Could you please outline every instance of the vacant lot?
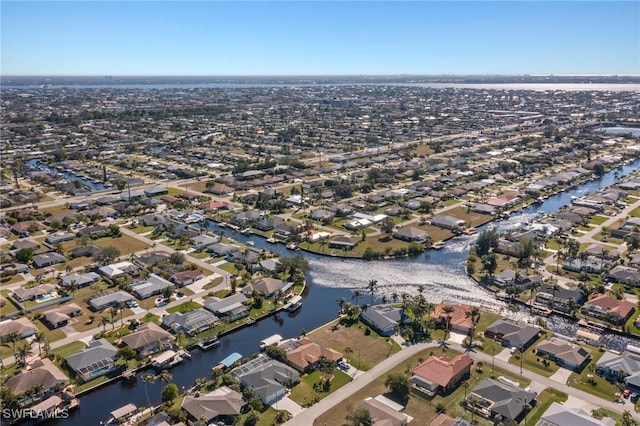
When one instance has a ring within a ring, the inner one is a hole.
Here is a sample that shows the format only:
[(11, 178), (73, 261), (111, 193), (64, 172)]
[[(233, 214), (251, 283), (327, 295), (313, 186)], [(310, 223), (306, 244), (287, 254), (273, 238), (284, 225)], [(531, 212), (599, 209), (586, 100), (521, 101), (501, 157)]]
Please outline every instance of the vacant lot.
[(95, 240), (93, 243), (101, 247), (105, 247), (112, 246), (116, 248), (120, 251), (121, 255), (131, 254), (145, 249), (149, 247), (147, 244), (138, 240), (127, 235), (122, 235), (117, 238), (105, 237)]
[[(370, 335), (365, 335), (365, 330), (370, 328), (359, 321), (350, 326), (340, 325), (337, 320), (320, 329), (315, 331), (309, 335), (311, 338), (321, 344), (334, 349), (344, 354), (349, 360), (352, 366), (361, 370), (367, 370), (369, 369), (400, 349), (398, 345), (390, 339), (379, 336), (372, 329)], [(349, 347), (351, 351), (347, 350)]]

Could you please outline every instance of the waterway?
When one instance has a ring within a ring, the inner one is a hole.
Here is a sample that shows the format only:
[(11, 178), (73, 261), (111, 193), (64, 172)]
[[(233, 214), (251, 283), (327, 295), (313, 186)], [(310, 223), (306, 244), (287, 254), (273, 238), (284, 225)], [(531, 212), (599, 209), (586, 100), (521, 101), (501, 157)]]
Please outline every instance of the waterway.
[(36, 159), (32, 159), (25, 162), (26, 166), (30, 168), (48, 173), (53, 175), (57, 174), (61, 174), (66, 180), (71, 181), (78, 181), (93, 191), (99, 191), (107, 189), (103, 183), (95, 182), (91, 180), (81, 176), (53, 167), (47, 165), (43, 163)]
[[(379, 288), (379, 296), (405, 292), (416, 294), (419, 286), (424, 286), (424, 295), (431, 301), (451, 300), (475, 303), (488, 308), (503, 309), (504, 305), (466, 276), (464, 268), (469, 247), (476, 240), (474, 236), (451, 239), (443, 250), (426, 252), (416, 257), (385, 261), (369, 262), (317, 255), (301, 251), (297, 252), (309, 261), (310, 269), (306, 277), (308, 284), (301, 309), (292, 315), (284, 313), (269, 318), (221, 338), (221, 345), (207, 352), (193, 351), (191, 360), (172, 369), (173, 381), (182, 389), (191, 386), (197, 377), (208, 377), (212, 366), (235, 351), (249, 357), (258, 351), (259, 340), (276, 333), (288, 338), (298, 336), (303, 329), (309, 331), (336, 318), (338, 309), (336, 301), (341, 297), (351, 300), (353, 288), (362, 288), (364, 295), (360, 300), (361, 304), (370, 301), (365, 287), (370, 279), (377, 279)], [(111, 411), (130, 402), (140, 406), (148, 406), (144, 383), (140, 380), (130, 382), (118, 381), (82, 397), (79, 410), (74, 411), (64, 424), (94, 425), (107, 419)], [(483, 226), (480, 230), (492, 225), (502, 229), (518, 227), (521, 223), (534, 219), (542, 213), (552, 213), (571, 202), (572, 196), (580, 197), (611, 185), (620, 177), (626, 176), (640, 168), (640, 159), (606, 173), (601, 179), (586, 182), (562, 193), (549, 198), (541, 204), (528, 207), (508, 219)], [(264, 248), (287, 255), (292, 253), (280, 244), (269, 244), (259, 236), (246, 236), (225, 228), (226, 234), (241, 242), (252, 240), (258, 249)], [(575, 335), (575, 326), (560, 319), (549, 319), (548, 324), (553, 330), (566, 335)], [(147, 384), (148, 395), (153, 404), (158, 404), (164, 383)], [(628, 339), (609, 335), (605, 337), (607, 346), (623, 350)], [(517, 314), (524, 319), (530, 318), (525, 312)], [(210, 228), (215, 229), (216, 225), (211, 223)]]

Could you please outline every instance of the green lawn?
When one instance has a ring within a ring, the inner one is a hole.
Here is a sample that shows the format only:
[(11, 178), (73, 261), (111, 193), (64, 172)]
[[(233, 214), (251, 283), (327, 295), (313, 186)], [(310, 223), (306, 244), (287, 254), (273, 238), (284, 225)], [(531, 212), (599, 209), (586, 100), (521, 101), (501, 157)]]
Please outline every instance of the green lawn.
[(181, 304), (168, 309), (167, 310), (168, 313), (172, 313), (179, 312), (182, 314), (185, 314), (191, 311), (198, 309), (202, 307), (199, 303), (191, 301), (186, 301)]
[(80, 341), (75, 341), (51, 350), (52, 353), (58, 355), (62, 358), (66, 358), (66, 357), (75, 353), (86, 347), (84, 343)]
[[(535, 373), (548, 377), (557, 372), (560, 367), (558, 364), (543, 357), (539, 356), (534, 353), (535, 347), (538, 341), (545, 338), (543, 335), (522, 354), (522, 367)], [(515, 353), (509, 360), (510, 363), (514, 365), (520, 365), (520, 359), (521, 355)]]
[(291, 399), (301, 405), (307, 404), (313, 400), (320, 400), (351, 381), (351, 377), (345, 373), (337, 369), (335, 369), (333, 378), (329, 390), (326, 392), (316, 392), (313, 387), (315, 383), (321, 382), (322, 372), (316, 371), (302, 377), (300, 383), (295, 386), (292, 390), (290, 396)]
[(610, 218), (600, 215), (595, 215), (595, 216), (591, 218), (590, 223), (594, 225), (600, 225)]

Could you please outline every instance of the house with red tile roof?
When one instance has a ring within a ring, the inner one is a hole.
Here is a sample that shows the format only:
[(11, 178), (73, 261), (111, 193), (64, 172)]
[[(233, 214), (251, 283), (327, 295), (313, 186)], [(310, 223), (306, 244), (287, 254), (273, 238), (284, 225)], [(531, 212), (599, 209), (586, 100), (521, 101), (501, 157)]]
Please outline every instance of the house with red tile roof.
[[(466, 315), (466, 312), (470, 311), (473, 307), (465, 304), (457, 304), (442, 302), (436, 306), (432, 315), (432, 318), (440, 322), (444, 328), (446, 325), (447, 317), (449, 317), (449, 330), (458, 332), (469, 333), (475, 320), (471, 317)], [(445, 306), (450, 306), (455, 309), (449, 313), (445, 312)]]
[(623, 323), (635, 312), (635, 305), (629, 301), (623, 300), (619, 300), (608, 295), (602, 294), (598, 294), (583, 305), (582, 311), (587, 314), (611, 322), (618, 324)]
[(304, 337), (296, 342), (300, 345), (287, 353), (287, 360), (290, 365), (300, 372), (303, 372), (314, 369), (315, 363), (323, 356), (332, 361), (336, 362), (344, 356), (341, 353), (330, 348), (324, 347), (314, 342), (308, 338)]
[(445, 355), (439, 356), (433, 356), (423, 362), (412, 370), (412, 374), (411, 381), (413, 388), (430, 396), (440, 393), (447, 393), (456, 388), (459, 383), (470, 375), (471, 368), (473, 361), (469, 355), (465, 354), (461, 354), (450, 360), (448, 360)]

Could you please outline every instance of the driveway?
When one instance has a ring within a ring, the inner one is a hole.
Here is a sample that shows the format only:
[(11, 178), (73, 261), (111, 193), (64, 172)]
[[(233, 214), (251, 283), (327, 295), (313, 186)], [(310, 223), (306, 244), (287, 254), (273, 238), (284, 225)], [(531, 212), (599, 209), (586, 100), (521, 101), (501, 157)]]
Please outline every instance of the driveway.
[(551, 376), (550, 375), (550, 379), (559, 383), (566, 384), (569, 377), (573, 372), (574, 371), (570, 370), (561, 367), (558, 371)]
[(495, 358), (502, 361), (507, 362), (508, 362), (511, 356), (512, 356), (511, 352), (509, 348), (504, 348), (499, 354), (495, 355)]
[(289, 412), (293, 417), (299, 414), (304, 410), (301, 406), (287, 396), (276, 402), (273, 406), (278, 410), (285, 410)]

